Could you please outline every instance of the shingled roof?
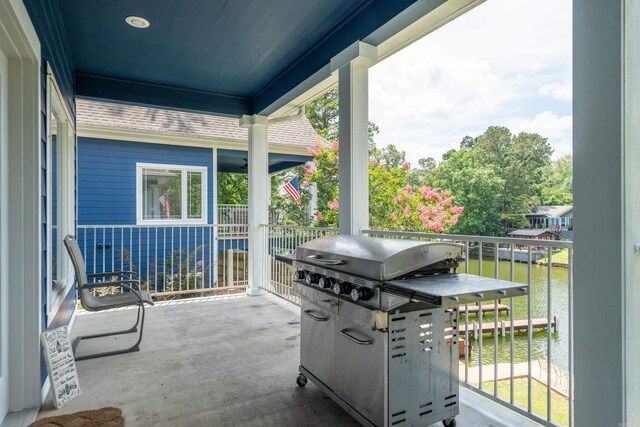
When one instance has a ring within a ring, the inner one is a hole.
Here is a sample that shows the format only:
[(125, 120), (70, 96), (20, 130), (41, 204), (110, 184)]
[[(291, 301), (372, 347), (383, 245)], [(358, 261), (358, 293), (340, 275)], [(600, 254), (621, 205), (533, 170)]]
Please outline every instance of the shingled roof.
[[(82, 99), (78, 99), (76, 104), (77, 112), (77, 123), (80, 129), (85, 127), (139, 131), (150, 133), (167, 134), (246, 143), (248, 138), (248, 129), (240, 127), (238, 118), (233, 118), (197, 113), (155, 108)], [(304, 148), (315, 146), (317, 142), (326, 143), (315, 131), (305, 116), (297, 120), (271, 125), (268, 133), (269, 145), (275, 145)]]
[(547, 206), (539, 206), (533, 210), (533, 212), (526, 215), (527, 216), (534, 216), (557, 217), (561, 217), (566, 214), (573, 210), (573, 206), (569, 205), (549, 205)]

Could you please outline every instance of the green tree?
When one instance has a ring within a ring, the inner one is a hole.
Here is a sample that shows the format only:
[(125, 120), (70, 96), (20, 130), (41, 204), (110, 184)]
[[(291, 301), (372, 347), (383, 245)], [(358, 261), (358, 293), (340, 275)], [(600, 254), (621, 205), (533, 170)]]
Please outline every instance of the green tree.
[(573, 160), (570, 154), (562, 157), (554, 161), (543, 170), (542, 179), (538, 186), (538, 198), (541, 205), (571, 205), (573, 202)]
[(460, 144), (460, 149), (465, 150), (470, 150), (475, 148), (477, 143), (477, 139), (469, 136), (464, 136)]
[(338, 92), (337, 86), (321, 96), (315, 99), (306, 105), (305, 113), (312, 126), (320, 136), (330, 141), (338, 139), (338, 125), (339, 119), (338, 114)]
[(418, 160), (419, 167), (413, 168), (409, 171), (409, 181), (414, 187), (429, 186), (433, 186), (433, 182), (432, 177), (433, 173), (438, 166), (434, 158), (429, 157), (427, 158), (422, 158)]
[(500, 209), (504, 220), (518, 226), (524, 220), (520, 214), (529, 211), (536, 193), (536, 185), (542, 178), (544, 170), (550, 163), (550, 157), (552, 150), (546, 139), (535, 133), (521, 133), (513, 136), (507, 127), (492, 126), (476, 139), (476, 149), (482, 162), (486, 165), (490, 165), (502, 182), (502, 188), (499, 195)]
[[(305, 106), (305, 113), (311, 124), (318, 134), (329, 141), (337, 141), (339, 138), (339, 103), (338, 86), (336, 86), (322, 95), (316, 98)], [(373, 142), (375, 135), (379, 133), (379, 128), (374, 122), (368, 122), (368, 133), (369, 141)]]
[(456, 203), (465, 207), (464, 212), (460, 217), (459, 222), (452, 227), (450, 231), (457, 234), (498, 236), (502, 233), (499, 195), (503, 185), (502, 179), (498, 177), (494, 169), (490, 166), (483, 164), (478, 153), (473, 150), (459, 150), (454, 153), (433, 172), (433, 184), (435, 188), (443, 188), (450, 189), (451, 193), (455, 195)]
[(369, 156), (376, 159), (378, 163), (383, 164), (389, 169), (392, 169), (402, 167), (406, 160), (406, 153), (397, 149), (392, 143), (387, 146), (382, 148), (377, 148), (375, 142), (371, 141), (369, 144)]
[(447, 161), (449, 158), (455, 154), (457, 150), (453, 149), (450, 149), (442, 155), (442, 159), (443, 161)]
[(219, 172), (217, 175), (217, 204), (248, 204), (248, 174), (242, 173), (223, 173)]

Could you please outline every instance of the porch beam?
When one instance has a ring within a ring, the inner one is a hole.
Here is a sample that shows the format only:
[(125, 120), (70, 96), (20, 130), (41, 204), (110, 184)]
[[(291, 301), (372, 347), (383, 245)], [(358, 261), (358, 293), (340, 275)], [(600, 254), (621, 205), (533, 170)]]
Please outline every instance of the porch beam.
[(358, 42), (333, 59), (331, 63), (332, 67), (338, 70), (339, 87), (339, 134), (340, 146), (339, 169), (339, 226), (340, 234), (357, 234), (369, 228), (368, 134), (368, 68), (377, 60), (377, 52), (375, 47)]
[(640, 3), (632, 0), (595, 0), (588, 2), (575, 2), (573, 11), (574, 153), (574, 199), (575, 219), (574, 242), (574, 331), (575, 413), (574, 426), (631, 425), (640, 420), (640, 366), (637, 361), (640, 350), (640, 334), (637, 326), (640, 322), (640, 256), (635, 247), (640, 241), (640, 192), (637, 187), (640, 177), (640, 58)]
[(270, 192), (270, 181), (268, 171), (268, 117), (256, 115), (243, 115), (240, 120), (240, 126), (248, 129), (248, 184), (249, 188), (248, 213), (248, 244), (249, 270), (248, 275), (249, 285), (246, 292), (250, 295), (259, 295), (263, 293), (261, 288), (267, 285), (268, 278), (266, 256), (266, 243), (265, 234), (262, 225), (268, 223), (268, 203)]
[(92, 99), (143, 105), (147, 106), (209, 113), (226, 116), (236, 117), (252, 113), (253, 104), (250, 98), (216, 93), (200, 90), (116, 78), (82, 73), (75, 73), (76, 96)]

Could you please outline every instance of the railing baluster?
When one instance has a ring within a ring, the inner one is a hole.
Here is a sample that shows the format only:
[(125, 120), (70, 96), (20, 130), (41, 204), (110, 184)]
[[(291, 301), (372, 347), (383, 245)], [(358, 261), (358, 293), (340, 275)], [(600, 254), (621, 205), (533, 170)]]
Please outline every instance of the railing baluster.
[(112, 226), (111, 229), (111, 246), (110, 244), (111, 250), (111, 272), (115, 271), (115, 227)]
[(158, 280), (157, 282), (158, 266), (157, 248), (158, 240), (158, 228), (157, 226), (153, 228), (155, 228), (154, 249), (154, 288), (155, 292), (158, 292)]
[(121, 238), (120, 259), (121, 261), (120, 270), (124, 271), (125, 270), (124, 265), (124, 227), (122, 227), (121, 230)]
[[(514, 342), (515, 338), (514, 331), (514, 314), (515, 308), (514, 303), (514, 299), (512, 296), (510, 299), (509, 319), (510, 321), (510, 334), (509, 338), (510, 342), (510, 403), (514, 404), (515, 395), (514, 384)], [(510, 281), (515, 282), (515, 245), (511, 244), (510, 247)]]
[(528, 374), (527, 381), (527, 411), (532, 413), (532, 394), (531, 396), (532, 385), (532, 335), (531, 302), (532, 266), (532, 246), (528, 245), (528, 259), (527, 263), (528, 271), (528, 278), (529, 292), (527, 296), (527, 316), (528, 320), (527, 339), (528, 340), (527, 351)]
[[(479, 362), (478, 360), (479, 372), (479, 387), (481, 391), (483, 388), (483, 356), (483, 304), (481, 300), (479, 303), (479, 322), (478, 345), (478, 354)], [(483, 244), (480, 240), (479, 244), (478, 275), (482, 277), (483, 264)]]
[[(494, 304), (494, 389), (493, 393), (495, 397), (498, 395), (498, 319), (499, 315), (498, 306), (498, 299), (495, 299)], [(497, 280), (499, 277), (499, 244), (495, 242), (494, 249), (494, 276)]]
[(567, 381), (568, 391), (568, 415), (569, 427), (573, 426), (573, 371), (573, 293), (573, 275), (572, 271), (573, 263), (573, 249), (568, 247), (568, 326), (568, 377)]
[[(465, 349), (464, 356), (465, 358), (464, 381), (468, 383), (469, 365), (469, 354), (471, 347), (469, 339), (469, 316), (468, 305), (469, 304), (465, 303)], [(467, 239), (465, 242), (465, 272), (468, 273), (469, 265), (469, 242)]]
[(106, 228), (104, 225), (102, 228), (102, 272), (106, 272), (106, 258), (105, 254), (106, 250)]
[(551, 351), (552, 353), (551, 344), (551, 325), (552, 317), (551, 319), (552, 305), (552, 286), (551, 288), (552, 278), (552, 248), (548, 246), (547, 251), (547, 403), (547, 417), (548, 421), (552, 421), (551, 406), (551, 395), (552, 391), (551, 386), (551, 376), (552, 360)]

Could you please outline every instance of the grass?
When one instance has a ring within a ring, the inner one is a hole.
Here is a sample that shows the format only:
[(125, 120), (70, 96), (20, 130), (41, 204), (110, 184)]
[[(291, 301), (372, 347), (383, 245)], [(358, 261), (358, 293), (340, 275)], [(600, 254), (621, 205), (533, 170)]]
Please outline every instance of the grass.
[[(555, 251), (552, 254), (552, 262), (555, 263), (568, 264), (568, 250), (567, 248), (563, 248)], [(547, 265), (548, 261), (547, 257), (538, 260), (537, 263), (543, 265)]]
[[(568, 412), (568, 399), (560, 394), (552, 390), (551, 399), (551, 407), (552, 421), (557, 424), (562, 425), (569, 425)], [(532, 380), (532, 412), (546, 419), (547, 415), (547, 390), (546, 386), (536, 380)], [(516, 378), (514, 381), (514, 403), (526, 409), (528, 404), (527, 401), (527, 378)], [(510, 380), (498, 381), (498, 395), (509, 402), (510, 396)], [(483, 387), (484, 391), (493, 392), (493, 381), (483, 382)]]

